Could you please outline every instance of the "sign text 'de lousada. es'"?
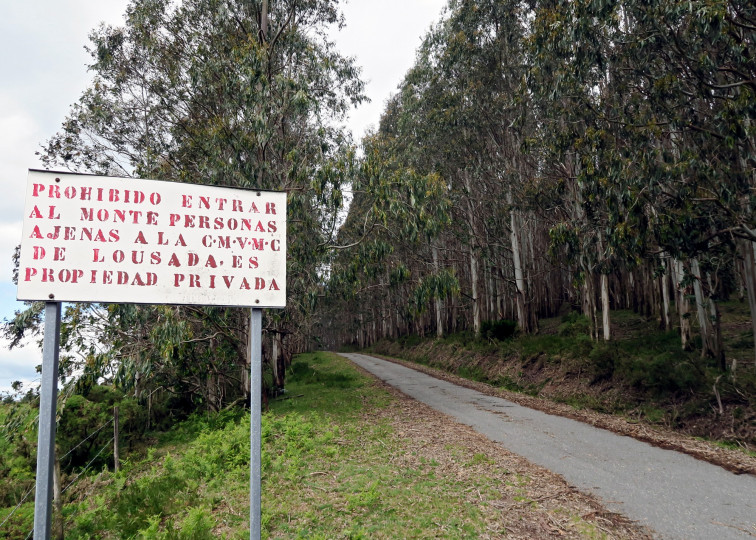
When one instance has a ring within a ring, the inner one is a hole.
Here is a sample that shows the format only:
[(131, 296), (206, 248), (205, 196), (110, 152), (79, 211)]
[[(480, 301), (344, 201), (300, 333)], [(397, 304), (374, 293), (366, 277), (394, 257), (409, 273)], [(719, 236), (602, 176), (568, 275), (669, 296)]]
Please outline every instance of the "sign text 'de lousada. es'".
[(29, 170), (18, 280), (18, 299), (26, 300), (239, 306), (278, 308), (285, 307), (286, 287), (286, 193), (249, 190), (150, 180), (119, 178)]

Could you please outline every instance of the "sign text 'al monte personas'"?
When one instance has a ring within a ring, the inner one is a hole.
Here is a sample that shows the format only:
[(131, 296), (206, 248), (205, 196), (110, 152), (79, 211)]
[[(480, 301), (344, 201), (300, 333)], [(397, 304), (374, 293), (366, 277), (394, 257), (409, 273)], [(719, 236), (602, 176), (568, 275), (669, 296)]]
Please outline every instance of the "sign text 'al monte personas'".
[(285, 307), (286, 289), (286, 193), (236, 189), (150, 180), (105, 177), (30, 170), (28, 180), (18, 282), (18, 299), (25, 300), (83, 301), (125, 303), (182, 304), (265, 307)]

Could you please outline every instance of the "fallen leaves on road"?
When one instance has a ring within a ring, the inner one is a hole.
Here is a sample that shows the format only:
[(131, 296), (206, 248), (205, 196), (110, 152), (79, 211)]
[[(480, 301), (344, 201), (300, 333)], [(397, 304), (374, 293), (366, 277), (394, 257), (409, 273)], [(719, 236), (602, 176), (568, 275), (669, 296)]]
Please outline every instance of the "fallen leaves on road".
[[(618, 514), (609, 511), (595, 498), (581, 492), (566, 483), (562, 477), (509, 452), (472, 429), (380, 382), (397, 400), (387, 407), (367, 412), (369, 422), (387, 420), (399, 436), (404, 438), (403, 454), (387, 456), (396, 466), (411, 470), (421, 463), (434, 462), (437, 474), (451, 476), (471, 487), (465, 490), (465, 498), (469, 503), (477, 505), (485, 516), (488, 535), (481, 538), (541, 539), (558, 538), (576, 538), (645, 539), (652, 538), (649, 531)], [(491, 480), (496, 489), (482, 491), (475, 487), (483, 477)]]

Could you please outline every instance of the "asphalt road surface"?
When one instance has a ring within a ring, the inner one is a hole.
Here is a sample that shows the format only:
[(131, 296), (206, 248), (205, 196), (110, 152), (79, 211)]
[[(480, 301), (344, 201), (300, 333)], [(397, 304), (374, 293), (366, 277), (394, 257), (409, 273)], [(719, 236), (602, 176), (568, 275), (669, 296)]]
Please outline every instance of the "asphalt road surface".
[(510, 451), (563, 476), (568, 483), (600, 498), (606, 507), (654, 530), (657, 537), (664, 539), (697, 539), (707, 540), (756, 538), (756, 477), (746, 474), (738, 475), (681, 453), (662, 449), (573, 420), (548, 414), (446, 382), (397, 364), (362, 354), (343, 354), (351, 361), (407, 395), (432, 407), (473, 428)]

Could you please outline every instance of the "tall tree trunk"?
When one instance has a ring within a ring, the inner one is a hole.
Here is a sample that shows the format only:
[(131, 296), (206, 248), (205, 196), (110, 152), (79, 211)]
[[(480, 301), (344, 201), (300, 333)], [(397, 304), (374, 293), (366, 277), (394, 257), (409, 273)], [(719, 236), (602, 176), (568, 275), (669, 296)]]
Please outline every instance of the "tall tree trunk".
[(681, 345), (683, 350), (688, 351), (692, 349), (691, 338), (691, 332), (688, 293), (688, 287), (683, 284), (685, 273), (684, 265), (680, 260), (675, 260), (676, 285), (677, 309), (680, 321), (680, 325)]
[[(606, 272), (606, 269), (602, 269), (600, 273), (600, 278), (599, 282), (602, 314), (602, 331), (604, 341), (609, 341), (611, 337), (610, 308), (609, 276)], [(598, 248), (602, 262), (607, 262), (601, 231), (598, 234)], [(596, 339), (598, 339), (598, 330), (597, 333)]]
[[(439, 338), (443, 337), (444, 329), (442, 315), (442, 300), (438, 291), (436, 291), (434, 301), (436, 325), (436, 336)], [(440, 271), (438, 247), (433, 243), (432, 250), (434, 269), (437, 275)]]
[(601, 273), (600, 284), (601, 292), (602, 312), (603, 339), (608, 342), (611, 338), (610, 311), (609, 282), (609, 277), (606, 273)]
[(269, 17), (268, 16), (269, 0), (262, 0), (262, 8), (260, 24), (260, 39), (261, 43), (267, 42)]
[(497, 298), (497, 314), (499, 319), (506, 318), (506, 301), (507, 291), (506, 282), (502, 283), (501, 279), (505, 274), (506, 263), (504, 256), (499, 256), (499, 270), (497, 283), (499, 283), (499, 292)]
[(475, 225), (476, 220), (475, 211), (472, 199), (472, 191), (469, 174), (466, 170), (462, 174), (466, 190), (468, 223), (470, 237), (469, 252), (470, 279), (471, 283), (472, 309), (473, 330), (476, 337), (480, 337), (481, 333), (481, 321), (479, 291), (478, 260), (476, 252), (477, 240)]
[(598, 330), (596, 308), (595, 295), (594, 280), (592, 272), (584, 265), (585, 275), (583, 286), (583, 299), (582, 297), (583, 314), (589, 319), (591, 327), (591, 336), (593, 340), (598, 340)]
[(470, 275), (471, 283), (472, 309), (473, 330), (476, 337), (481, 336), (481, 320), (478, 288), (479, 290), (478, 267), (478, 261), (474, 246), (471, 244), (469, 252)]
[(721, 314), (718, 306), (716, 302), (713, 298), (713, 294), (714, 290), (711, 283), (711, 278), (709, 274), (707, 278), (709, 285), (710, 296), (708, 300), (710, 313), (710, 319), (713, 329), (714, 357), (720, 370), (725, 372), (727, 368), (725, 358), (725, 354), (721, 330)]
[(671, 329), (669, 289), (668, 273), (667, 271), (668, 263), (663, 259), (661, 263), (664, 270), (660, 276), (661, 284), (662, 299), (661, 314), (662, 312), (661, 321), (662, 330), (667, 330)]
[(716, 357), (716, 346), (713, 326), (707, 309), (709, 300), (704, 293), (701, 273), (697, 259), (693, 258), (691, 261), (691, 271), (693, 275), (693, 286), (696, 302), (697, 314), (699, 322), (699, 327), (702, 343), (702, 357)]
[(515, 293), (517, 316), (521, 331), (525, 334), (530, 334), (532, 330), (527, 312), (525, 303), (526, 291), (525, 281), (523, 276), (522, 263), (520, 244), (518, 236), (518, 225), (517, 214), (512, 206), (513, 202), (512, 190), (510, 186), (507, 195), (507, 199), (510, 206), (510, 234), (516, 289)]
[(650, 319), (655, 316), (659, 302), (658, 301), (659, 292), (655, 285), (655, 281), (653, 277), (653, 271), (649, 264), (645, 264), (645, 270), (644, 274), (646, 277), (646, 285), (645, 289), (646, 293), (646, 317)]
[(278, 333), (274, 331), (271, 331), (271, 346), (270, 365), (272, 370), (274, 391), (281, 387), (280, 381), (279, 364), (279, 356), (280, 352), (279, 347)]
[(629, 306), (634, 313), (639, 313), (638, 297), (636, 290), (636, 285), (634, 273), (631, 270), (628, 275), (629, 283), (629, 288), (631, 296)]

